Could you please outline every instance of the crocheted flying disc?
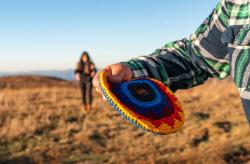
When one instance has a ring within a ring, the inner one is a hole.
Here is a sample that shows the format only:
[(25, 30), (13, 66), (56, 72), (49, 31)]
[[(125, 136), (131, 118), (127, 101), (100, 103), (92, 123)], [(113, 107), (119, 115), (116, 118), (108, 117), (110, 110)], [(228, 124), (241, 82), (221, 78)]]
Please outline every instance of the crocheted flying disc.
[(167, 134), (175, 131), (181, 128), (184, 122), (184, 114), (180, 103), (171, 90), (166, 87), (163, 83), (157, 80), (148, 78), (136, 79), (120, 83), (109, 83), (107, 79), (107, 75), (104, 71), (99, 73), (99, 82), (102, 93), (112, 107), (117, 110), (122, 117), (127, 119), (138, 127), (142, 128), (148, 131), (159, 134)]

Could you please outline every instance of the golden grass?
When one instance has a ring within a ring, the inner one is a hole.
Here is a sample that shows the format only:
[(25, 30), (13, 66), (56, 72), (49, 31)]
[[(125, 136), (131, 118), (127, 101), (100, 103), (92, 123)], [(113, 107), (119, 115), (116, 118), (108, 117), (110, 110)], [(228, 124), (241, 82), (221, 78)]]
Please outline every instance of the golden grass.
[(131, 123), (122, 119), (99, 95), (95, 94), (93, 109), (88, 115), (82, 110), (80, 98), (80, 93), (76, 85), (71, 84), (51, 85), (47, 86), (42, 85), (38, 82), (30, 87), (24, 84), (20, 87), (7, 87), (0, 89), (0, 163), (6, 161), (10, 162), (39, 163), (168, 163), (210, 163), (245, 162), (250, 161), (250, 131), (240, 101), (238, 94), (232, 82), (227, 80), (223, 81), (211, 80), (206, 84), (190, 90), (177, 91), (177, 95), (183, 105), (186, 117), (186, 121), (181, 131), (169, 135), (163, 136), (155, 135), (134, 127)]

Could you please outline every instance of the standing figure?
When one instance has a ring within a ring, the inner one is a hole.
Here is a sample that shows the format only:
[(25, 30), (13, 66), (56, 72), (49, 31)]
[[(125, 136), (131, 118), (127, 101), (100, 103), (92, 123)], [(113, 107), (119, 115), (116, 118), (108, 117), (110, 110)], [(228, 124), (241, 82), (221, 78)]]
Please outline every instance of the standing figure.
[(91, 109), (91, 105), (93, 100), (92, 90), (93, 86), (92, 84), (92, 80), (96, 72), (96, 68), (89, 55), (88, 52), (83, 52), (78, 63), (77, 63), (75, 71), (75, 79), (79, 82), (82, 95), (82, 102), (84, 106), (84, 108), (88, 113)]

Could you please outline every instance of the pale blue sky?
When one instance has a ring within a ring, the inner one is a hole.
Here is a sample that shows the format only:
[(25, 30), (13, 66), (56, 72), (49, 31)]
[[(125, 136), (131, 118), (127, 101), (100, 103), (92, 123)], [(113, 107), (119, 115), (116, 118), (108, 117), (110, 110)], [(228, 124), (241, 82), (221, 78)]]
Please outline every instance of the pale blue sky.
[(20, 71), (48, 69), (62, 69), (73, 68), (80, 55), (83, 50), (89, 51), (98, 67), (103, 67), (108, 64), (117, 62), (141, 55), (146, 55), (163, 46), (166, 42), (184, 38), (189, 36), (211, 12), (219, 0), (116, 0), (0, 0), (0, 71)]

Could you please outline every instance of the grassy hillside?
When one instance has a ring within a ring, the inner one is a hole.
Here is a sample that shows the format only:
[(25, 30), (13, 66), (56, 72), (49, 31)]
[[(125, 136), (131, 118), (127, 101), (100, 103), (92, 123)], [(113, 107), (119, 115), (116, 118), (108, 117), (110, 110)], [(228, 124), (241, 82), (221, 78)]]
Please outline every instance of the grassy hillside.
[(163, 136), (155, 135), (137, 128), (127, 121), (122, 119), (96, 92), (92, 111), (87, 115), (81, 106), (80, 93), (76, 84), (56, 79), (45, 77), (13, 77), (11, 78), (0, 78), (0, 163), (111, 163), (246, 163), (250, 161), (250, 130), (245, 117), (240, 101), (239, 96), (232, 82), (228, 80), (223, 81), (211, 80), (204, 85), (190, 90), (177, 91), (177, 95), (181, 102), (185, 111), (186, 121), (182, 130), (170, 135)]

